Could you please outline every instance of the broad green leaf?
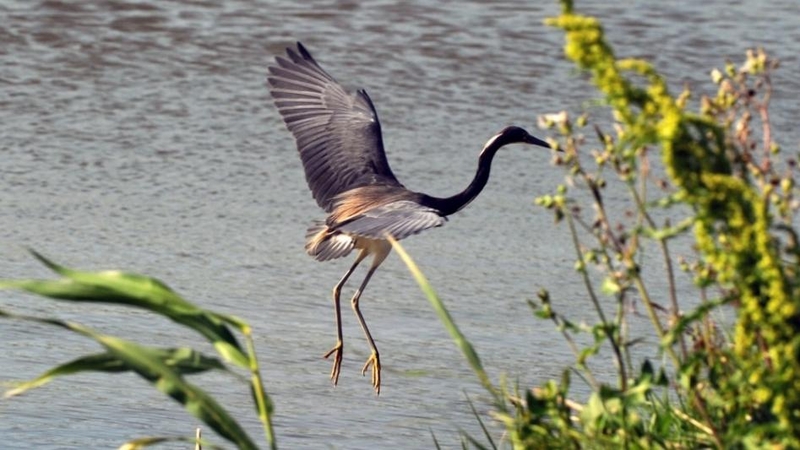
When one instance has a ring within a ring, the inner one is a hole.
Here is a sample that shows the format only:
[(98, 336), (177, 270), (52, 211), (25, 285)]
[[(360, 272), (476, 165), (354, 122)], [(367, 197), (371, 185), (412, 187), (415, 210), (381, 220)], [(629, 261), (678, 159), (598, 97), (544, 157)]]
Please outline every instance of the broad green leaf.
[[(95, 340), (105, 347), (108, 353), (120, 361), (127, 367), (152, 383), (157, 389), (173, 398), (184, 406), (187, 411), (205, 423), (223, 437), (234, 443), (241, 449), (257, 449), (255, 445), (246, 433), (217, 401), (197, 387), (185, 381), (178, 371), (168, 365), (158, 356), (164, 354), (158, 349), (141, 346), (132, 342), (111, 336), (99, 334), (84, 326), (71, 322), (54, 319), (12, 314), (0, 309), (0, 316), (25, 320), (61, 327), (78, 333)], [(180, 353), (183, 357), (177, 358), (183, 361), (194, 358), (193, 351)]]
[[(4, 393), (3, 397), (7, 398), (21, 394), (27, 391), (41, 386), (51, 381), (56, 377), (69, 375), (82, 372), (94, 371), (110, 373), (118, 373), (132, 370), (125, 363), (110, 352), (84, 356), (52, 368), (33, 380), (20, 383), (14, 388)], [(176, 349), (147, 349), (151, 354), (181, 374), (189, 374), (198, 373), (213, 369), (227, 370), (220, 360), (208, 357), (190, 348), (178, 348)]]
[(221, 315), (199, 308), (181, 297), (162, 282), (153, 278), (116, 271), (86, 272), (73, 270), (59, 265), (32, 250), (32, 254), (46, 266), (64, 278), (56, 280), (24, 280), (0, 281), (0, 289), (18, 289), (55, 299), (85, 302), (98, 302), (129, 305), (154, 312), (169, 318), (175, 322), (193, 329), (208, 339), (225, 359), (243, 367), (249, 368), (250, 364), (249, 358), (243, 350), (234, 336), (225, 324), (235, 326), (241, 330), (249, 328), (245, 322), (233, 316)]
[(81, 372), (90, 371), (97, 371), (113, 373), (126, 371), (127, 369), (123, 363), (109, 353), (101, 353), (82, 357), (60, 365), (48, 370), (35, 379), (17, 384), (13, 389), (6, 391), (3, 395), (4, 399), (24, 393), (29, 390), (39, 387), (51, 381), (56, 377), (69, 375)]
[(152, 354), (147, 348), (131, 342), (111, 336), (101, 335), (84, 328), (83, 333), (93, 338), (99, 342), (110, 352), (126, 363), (130, 368), (149, 381), (158, 389), (183, 405), (193, 415), (202, 421), (214, 430), (221, 436), (236, 444), (241, 449), (256, 449), (256, 446), (246, 433), (221, 405), (199, 388), (185, 381), (178, 373)]

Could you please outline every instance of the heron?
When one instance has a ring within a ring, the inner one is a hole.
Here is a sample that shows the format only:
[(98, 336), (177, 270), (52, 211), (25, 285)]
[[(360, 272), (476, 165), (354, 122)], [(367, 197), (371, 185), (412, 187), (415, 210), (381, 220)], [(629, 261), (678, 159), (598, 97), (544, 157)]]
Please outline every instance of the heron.
[(387, 257), (392, 249), (387, 236), (400, 240), (430, 228), (442, 226), (449, 216), (464, 208), (483, 190), (489, 178), (491, 164), (497, 151), (506, 145), (519, 143), (551, 148), (547, 142), (533, 136), (519, 126), (508, 126), (487, 141), (478, 156), (478, 168), (472, 181), (464, 190), (452, 196), (441, 198), (410, 190), (400, 183), (391, 170), (385, 153), (380, 122), (374, 104), (365, 90), (348, 91), (319, 65), (302, 43), (298, 42), (268, 67), (267, 83), (275, 104), (288, 130), (293, 134), (305, 173), (305, 178), (315, 201), (328, 215), (326, 219), (314, 221), (306, 233), (305, 252), (320, 262), (344, 257), (354, 250), (358, 251), (353, 263), (333, 288), (333, 298), (337, 337), (335, 346), (324, 355), (325, 359), (333, 357), (330, 379), (335, 387), (338, 383), (344, 350), (340, 302), (341, 290), (361, 262), (371, 255), (373, 260), (363, 280), (351, 299), (351, 305), (372, 352), (361, 370), (363, 376), (370, 369), (372, 385), (378, 396), (381, 386), (381, 363), (378, 349), (359, 306), (361, 296), (376, 270)]

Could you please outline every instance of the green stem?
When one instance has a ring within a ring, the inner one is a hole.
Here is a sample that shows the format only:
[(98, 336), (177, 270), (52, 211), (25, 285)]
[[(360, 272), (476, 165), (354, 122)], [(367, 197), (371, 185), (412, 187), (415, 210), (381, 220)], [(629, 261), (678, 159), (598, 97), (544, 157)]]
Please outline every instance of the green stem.
[[(633, 279), (649, 317), (657, 333), (660, 342), (664, 343), (665, 332), (663, 326), (657, 316), (652, 302), (640, 276), (636, 274)], [(720, 437), (709, 415), (705, 404), (699, 392), (694, 391), (690, 394), (694, 403), (708, 426), (712, 431), (711, 435), (719, 449), (724, 448)], [(678, 356), (673, 347), (670, 345), (664, 347), (667, 353), (672, 360), (677, 372), (681, 366), (681, 361)]]
[[(662, 255), (664, 259), (667, 273), (668, 290), (671, 306), (671, 319), (673, 323), (677, 323), (679, 318), (678, 316), (680, 311), (678, 303), (675, 277), (673, 265), (667, 242), (665, 238), (657, 239)], [(647, 213), (645, 203), (632, 186), (628, 185), (629, 189), (639, 211), (641, 216), (645, 219), (650, 227), (657, 228), (653, 218)], [(688, 353), (687, 348), (683, 334), (678, 334), (678, 340), (681, 350), (682, 358), (685, 359)]]
[(245, 338), (248, 355), (250, 362), (251, 380), (251, 384), (259, 418), (263, 426), (266, 440), (272, 450), (277, 450), (277, 446), (273, 427), (271, 417), (274, 407), (271, 401), (265, 391), (258, 364), (253, 339), (249, 327), (242, 329)]
[[(553, 312), (551, 319), (556, 325), (561, 332), (568, 344), (576, 359), (580, 359), (580, 352), (575, 342), (567, 331), (566, 327), (557, 314)], [(581, 369), (585, 377), (581, 376), (591, 387), (595, 391), (599, 391), (600, 385), (590, 369), (588, 367), (588, 363), (585, 361), (581, 363)], [(580, 375), (580, 372), (575, 372)]]
[(403, 248), (391, 235), (387, 234), (386, 238), (403, 261), (427, 297), (446, 329), (462, 352), (483, 386), (494, 398), (495, 405), (501, 412), (506, 413), (507, 411), (502, 390), (494, 386), (485, 370), (475, 349), (458, 327), (442, 301), (435, 292), (427, 279), (409, 255)]
[[(608, 321), (593, 288), (585, 266), (580, 272), (585, 286), (596, 311), (604, 327), (607, 330)], [(609, 341), (615, 355), (615, 359), (620, 375), (620, 382), (622, 390), (625, 390), (627, 386), (627, 379), (625, 365), (616, 336), (610, 335)], [(574, 246), (579, 260), (583, 260), (580, 244), (572, 215), (568, 213), (565, 214)]]
[[(657, 315), (652, 301), (640, 275), (638, 273), (632, 276), (632, 280), (638, 291), (647, 312), (649, 318), (653, 325), (660, 342), (663, 344), (666, 333), (663, 325)], [(665, 346), (665, 350), (673, 362), (676, 370), (679, 370), (681, 366), (681, 360), (671, 345), (669, 346)]]

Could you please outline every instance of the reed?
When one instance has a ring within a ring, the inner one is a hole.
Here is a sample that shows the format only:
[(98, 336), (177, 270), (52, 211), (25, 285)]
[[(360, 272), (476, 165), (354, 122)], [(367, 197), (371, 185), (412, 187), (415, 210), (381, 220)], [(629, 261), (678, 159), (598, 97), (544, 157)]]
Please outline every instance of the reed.
[[(54, 279), (39, 279), (0, 281), (0, 289), (13, 289), (22, 290), (48, 298), (74, 302), (121, 304), (141, 309), (167, 318), (180, 325), (193, 330), (212, 343), (217, 352), (216, 356), (206, 355), (190, 347), (172, 348), (148, 347), (110, 335), (103, 334), (77, 323), (56, 318), (27, 316), (0, 309), (0, 317), (51, 325), (92, 339), (102, 345), (104, 352), (86, 355), (54, 367), (32, 380), (18, 384), (3, 394), (5, 398), (16, 396), (47, 383), (57, 377), (92, 371), (108, 373), (133, 372), (149, 382), (152, 386), (183, 405), (187, 411), (221, 436), (241, 449), (256, 449), (257, 445), (239, 424), (215, 398), (187, 380), (187, 376), (212, 370), (228, 372), (250, 389), (253, 395), (255, 411), (262, 423), (266, 441), (271, 448), (277, 448), (271, 422), (272, 404), (264, 388), (252, 341), (251, 329), (243, 319), (200, 308), (184, 299), (165, 284), (153, 278), (116, 271), (88, 272), (78, 271), (56, 264), (35, 251), (30, 252), (61, 278)], [(202, 439), (198, 436), (164, 436), (139, 438), (123, 444), (121, 448), (131, 450), (171, 441), (201, 443), (211, 449), (220, 448)], [(243, 348), (234, 332), (239, 333), (247, 343)]]

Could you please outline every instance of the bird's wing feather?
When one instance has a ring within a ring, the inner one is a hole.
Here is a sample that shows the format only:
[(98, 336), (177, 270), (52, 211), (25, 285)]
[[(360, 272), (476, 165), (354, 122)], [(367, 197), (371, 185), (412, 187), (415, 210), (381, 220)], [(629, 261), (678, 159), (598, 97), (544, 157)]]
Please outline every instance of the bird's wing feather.
[(269, 67), (268, 81), (273, 99), (289, 130), (293, 133), (304, 167), (307, 182), (317, 203), (328, 212), (332, 210), (334, 197), (342, 192), (365, 185), (378, 184), (401, 186), (392, 172), (385, 155), (379, 121), (373, 104), (365, 91), (360, 90), (354, 94), (349, 93), (318, 65), (302, 44), (298, 42), (296, 48), (287, 48), (287, 57), (276, 57), (276, 63)]
[(429, 208), (409, 200), (396, 201), (371, 209), (344, 223), (336, 226), (336, 230), (352, 235), (374, 239), (385, 239), (387, 233), (398, 240), (402, 239), (430, 228), (442, 226), (448, 219), (441, 217), (435, 209)]

